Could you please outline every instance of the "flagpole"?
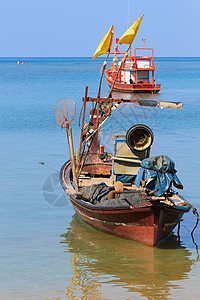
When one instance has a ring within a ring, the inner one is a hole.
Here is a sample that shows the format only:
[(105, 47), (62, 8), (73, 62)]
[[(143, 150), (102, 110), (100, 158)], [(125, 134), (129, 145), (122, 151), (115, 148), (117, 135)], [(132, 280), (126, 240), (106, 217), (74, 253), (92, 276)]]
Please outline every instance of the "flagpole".
[(112, 85), (110, 89), (110, 92), (108, 98), (111, 98), (112, 96), (112, 92), (116, 81), (119, 73), (124, 63), (125, 63), (128, 56), (128, 51), (130, 50), (131, 46), (131, 44), (130, 44), (127, 50), (126, 51), (126, 52), (123, 58), (120, 66), (119, 67), (116, 75)]
[(100, 98), (101, 89), (101, 85), (103, 77), (104, 72), (107, 65), (107, 61), (110, 54), (110, 50), (109, 50), (106, 58), (103, 64), (103, 67), (100, 80), (98, 93), (97, 98)]
[(113, 27), (112, 25), (112, 30), (110, 40), (109, 48), (107, 54), (107, 56), (103, 64), (103, 67), (101, 76), (100, 80), (98, 93), (97, 98), (100, 98), (101, 90), (101, 85), (103, 77), (104, 72), (107, 65), (107, 61), (110, 54), (110, 52), (113, 40), (114, 33), (113, 31)]

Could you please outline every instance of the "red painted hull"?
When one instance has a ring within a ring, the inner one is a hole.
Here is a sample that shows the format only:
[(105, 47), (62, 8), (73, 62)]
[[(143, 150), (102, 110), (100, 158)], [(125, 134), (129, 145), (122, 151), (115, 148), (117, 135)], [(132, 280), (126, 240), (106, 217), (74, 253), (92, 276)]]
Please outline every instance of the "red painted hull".
[(155, 246), (169, 235), (181, 219), (184, 213), (188, 211), (188, 210), (179, 209), (164, 205), (159, 204), (145, 203), (145, 204), (132, 207), (119, 207), (115, 208), (107, 207), (98, 207), (82, 200), (76, 198), (70, 179), (70, 164), (69, 162), (62, 167), (60, 174), (60, 181), (65, 192), (69, 197), (76, 212), (83, 221), (95, 228), (106, 233), (123, 238), (134, 240), (150, 246)]
[[(114, 214), (110, 211), (105, 221), (104, 215), (105, 212), (96, 213), (95, 212), (89, 213), (78, 205), (71, 199), (70, 199), (73, 206), (76, 212), (83, 221), (95, 228), (106, 233), (114, 235), (123, 238), (134, 240), (147, 245), (151, 246), (155, 246), (161, 241), (169, 235), (182, 217), (183, 213), (175, 214), (174, 213), (172, 226), (171, 224), (166, 227), (165, 222), (163, 224), (159, 224), (159, 218), (162, 212), (165, 221), (168, 221), (167, 217), (169, 212), (167, 212), (163, 209), (156, 210), (155, 208), (142, 208), (138, 210), (136, 209), (130, 212), (130, 211), (117, 212), (117, 217), (112, 215)], [(119, 219), (118, 223), (116, 219)], [(102, 213), (103, 213), (103, 219), (102, 217)]]
[[(135, 84), (130, 84), (115, 82), (115, 84), (113, 90), (115, 91), (133, 93), (158, 93), (161, 89), (161, 84), (153, 84), (148, 82), (144, 82), (140, 84), (139, 83)], [(109, 77), (107, 72), (105, 72), (106, 76), (106, 80), (107, 84), (111, 87), (113, 82), (113, 80)]]

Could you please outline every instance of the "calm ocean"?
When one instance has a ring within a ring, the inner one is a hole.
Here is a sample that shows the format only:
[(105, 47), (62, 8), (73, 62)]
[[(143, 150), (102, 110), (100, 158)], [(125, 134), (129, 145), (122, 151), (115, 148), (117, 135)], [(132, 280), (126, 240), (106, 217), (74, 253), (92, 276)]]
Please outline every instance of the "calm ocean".
[[(79, 131), (79, 115), (86, 85), (89, 85), (89, 95), (96, 97), (103, 59), (98, 59), (94, 62), (89, 58), (23, 58), (29, 63), (25, 65), (16, 65), (17, 58), (0, 58), (0, 113), (0, 138), (1, 142), (0, 153), (1, 179), (0, 217), (1, 221), (0, 242), (0, 299), (93, 299), (97, 300), (104, 299), (199, 299), (200, 261), (198, 247), (200, 247), (200, 225), (195, 229), (193, 242), (190, 233), (196, 223), (196, 219), (191, 212), (185, 215), (180, 229), (180, 244), (177, 239), (177, 231), (165, 242), (155, 249), (150, 247), (104, 234), (91, 228), (79, 220), (58, 182), (58, 172), (62, 165), (69, 157), (65, 130), (61, 130), (55, 121), (54, 110), (58, 101), (63, 98), (71, 98), (77, 105), (77, 118), (72, 127), (75, 147), (78, 145)], [(161, 82), (162, 91), (157, 95), (136, 95), (137, 98), (162, 100), (163, 101), (181, 101), (184, 105), (182, 110), (164, 109), (121, 105), (101, 130), (101, 142), (106, 144), (106, 151), (112, 151), (112, 134), (118, 131), (125, 133), (128, 128), (137, 123), (143, 123), (151, 127), (154, 133), (155, 139), (152, 149), (152, 155), (165, 154), (172, 158), (176, 164), (177, 174), (184, 186), (182, 195), (200, 211), (200, 156), (200, 58), (157, 58), (155, 62), (157, 69), (155, 78), (157, 82)], [(102, 96), (106, 96), (109, 90), (104, 79), (102, 91)], [(46, 163), (42, 166), (39, 162)]]

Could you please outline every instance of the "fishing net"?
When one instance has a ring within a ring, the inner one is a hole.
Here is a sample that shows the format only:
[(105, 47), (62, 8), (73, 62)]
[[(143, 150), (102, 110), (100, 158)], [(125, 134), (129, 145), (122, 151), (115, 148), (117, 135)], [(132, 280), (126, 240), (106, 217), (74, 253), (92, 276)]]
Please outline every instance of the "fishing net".
[(55, 110), (55, 116), (57, 124), (62, 128), (67, 128), (73, 124), (75, 120), (76, 116), (76, 106), (74, 102), (71, 99), (67, 98), (62, 98), (57, 104)]

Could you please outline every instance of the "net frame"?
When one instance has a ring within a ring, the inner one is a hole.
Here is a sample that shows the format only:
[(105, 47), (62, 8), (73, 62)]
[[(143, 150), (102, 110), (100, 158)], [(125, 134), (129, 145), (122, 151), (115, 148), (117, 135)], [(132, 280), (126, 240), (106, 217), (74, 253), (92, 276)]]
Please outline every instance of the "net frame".
[(73, 100), (72, 100), (68, 98), (64, 98), (59, 101), (58, 102), (55, 108), (55, 118), (58, 125), (62, 128), (68, 128), (74, 123), (76, 116), (76, 106)]

